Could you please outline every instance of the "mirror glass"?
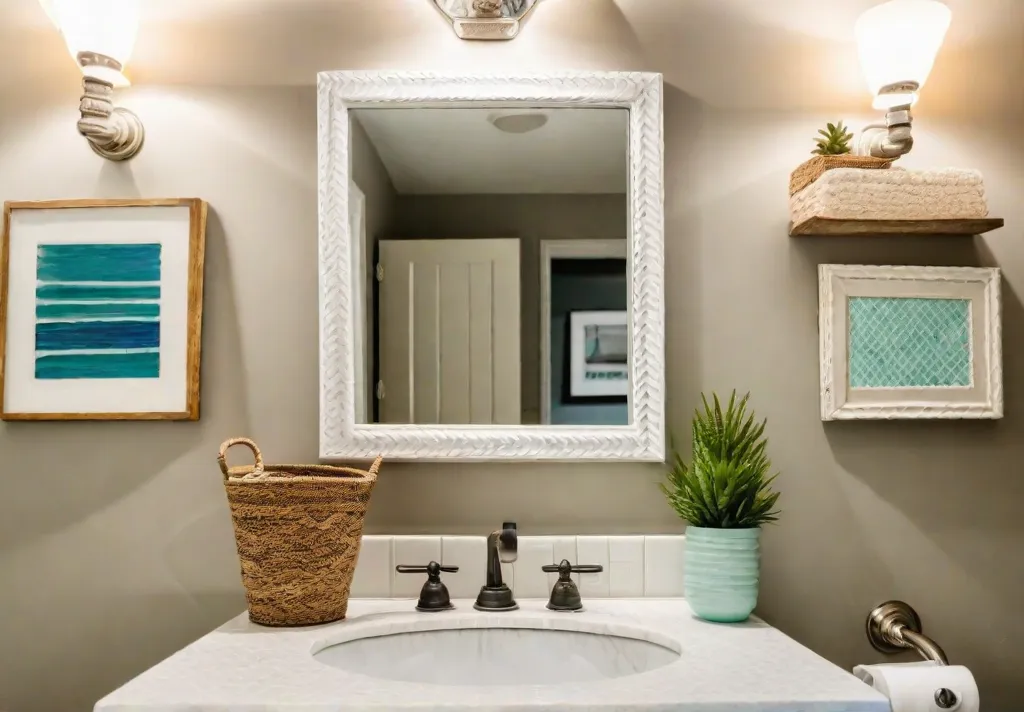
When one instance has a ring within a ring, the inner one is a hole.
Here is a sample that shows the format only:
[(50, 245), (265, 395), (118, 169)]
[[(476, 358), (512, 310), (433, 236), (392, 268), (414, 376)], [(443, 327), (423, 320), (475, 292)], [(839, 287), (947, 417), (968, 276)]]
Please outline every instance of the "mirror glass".
[(351, 214), (353, 261), (361, 267), (357, 290), (356, 376), (360, 394), (356, 408), (358, 422), (400, 424), (559, 425), (627, 425), (630, 355), (628, 248), (628, 109), (520, 107), (360, 108), (351, 110)]

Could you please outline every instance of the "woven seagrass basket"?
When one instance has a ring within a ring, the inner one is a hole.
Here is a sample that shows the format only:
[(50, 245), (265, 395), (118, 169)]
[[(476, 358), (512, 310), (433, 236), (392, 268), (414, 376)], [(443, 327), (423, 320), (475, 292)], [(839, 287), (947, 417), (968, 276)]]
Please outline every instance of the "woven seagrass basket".
[[(255, 623), (271, 626), (294, 626), (320, 624), (345, 618), (351, 583), (360, 548), (364, 517), (382, 460), (379, 456), (367, 471), (352, 468), (321, 465), (265, 465), (260, 450), (252, 440), (237, 438), (222, 443), (218, 457), (231, 512), (250, 618)], [(250, 449), (255, 457), (254, 465), (228, 468), (225, 457), (229, 448), (240, 444)]]
[(895, 159), (881, 158), (848, 154), (836, 155), (816, 156), (804, 162), (791, 173), (789, 191), (790, 197), (812, 183), (829, 170), (837, 168), (888, 169)]

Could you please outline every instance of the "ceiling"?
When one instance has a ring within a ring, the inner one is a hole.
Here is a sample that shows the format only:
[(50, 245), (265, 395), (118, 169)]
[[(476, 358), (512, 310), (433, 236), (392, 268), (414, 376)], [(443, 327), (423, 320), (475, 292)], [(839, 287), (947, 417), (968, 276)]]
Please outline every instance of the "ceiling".
[[(649, 70), (662, 72), (669, 87), (713, 107), (791, 111), (815, 109), (868, 110), (870, 105), (853, 44), (853, 22), (859, 13), (879, 0), (541, 0), (519, 38), (509, 43), (460, 42), (428, 0), (144, 0), (144, 23), (129, 71), (137, 84), (268, 85), (314, 85), (316, 72), (327, 69), (543, 70), (552, 68)], [(953, 26), (921, 101), (921, 110), (957, 115), (973, 112), (1024, 113), (1024, 95), (1017, 80), (1024, 65), (1024, 0), (946, 0), (954, 12)], [(37, 0), (1, 0), (0, 5), (0, 87), (74, 79), (76, 70)]]
[[(411, 108), (403, 109), (361, 109), (352, 112), (367, 133), (399, 194), (451, 194), (626, 193), (627, 186), (628, 111), (621, 109), (541, 109), (512, 112), (489, 109), (445, 109)], [(496, 115), (504, 116), (514, 113), (543, 113), (548, 119), (545, 125), (529, 133), (515, 134), (499, 131), (488, 119)]]

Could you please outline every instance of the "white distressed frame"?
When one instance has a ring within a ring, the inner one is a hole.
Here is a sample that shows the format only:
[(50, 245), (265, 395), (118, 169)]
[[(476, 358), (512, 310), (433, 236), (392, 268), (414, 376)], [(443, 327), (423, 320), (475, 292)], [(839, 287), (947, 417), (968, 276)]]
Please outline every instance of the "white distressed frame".
[[(831, 265), (819, 265), (819, 319), (822, 420), (893, 419), (997, 419), (1003, 416), (1000, 269), (991, 268)], [(888, 388), (850, 388), (848, 362), (848, 301), (850, 296), (967, 299), (971, 302), (972, 385), (967, 387)]]
[(553, 259), (627, 259), (627, 240), (604, 239), (586, 240), (573, 240), (542, 240), (540, 250), (540, 270), (541, 274), (540, 297), (540, 325), (541, 367), (540, 404), (541, 424), (549, 425), (551, 417), (551, 266)]
[[(544, 74), (476, 74), (380, 71), (320, 72), (318, 79), (320, 385), (320, 456), (322, 460), (367, 459), (382, 453), (391, 460), (573, 460), (664, 461), (665, 445), (663, 144), (662, 75), (633, 72), (563, 72)], [(624, 426), (446, 426), (369, 424), (356, 422), (355, 319), (352, 292), (353, 273), (348, 200), (350, 175), (349, 108), (423, 106), (617, 107), (629, 109), (629, 255), (631, 328), (631, 424)]]

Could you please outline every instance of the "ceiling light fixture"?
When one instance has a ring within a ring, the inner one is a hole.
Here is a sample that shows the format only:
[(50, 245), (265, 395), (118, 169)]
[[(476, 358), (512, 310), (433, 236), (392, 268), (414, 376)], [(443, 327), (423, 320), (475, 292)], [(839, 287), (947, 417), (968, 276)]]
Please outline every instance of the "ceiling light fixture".
[(511, 134), (525, 134), (541, 128), (547, 124), (549, 118), (545, 113), (520, 113), (492, 115), (487, 119), (500, 131)]
[(887, 111), (885, 124), (874, 124), (864, 129), (859, 140), (858, 153), (885, 158), (896, 158), (909, 152), (913, 145), (911, 107), (916, 103), (919, 92), (927, 80), (951, 22), (951, 10), (940, 0), (890, 0), (865, 11), (860, 17), (855, 29), (861, 64), (870, 89), (874, 96), (873, 107)]
[(139, 26), (140, 0), (39, 0), (61, 32), (70, 52), (80, 67), (84, 76), (78, 129), (96, 153), (110, 160), (119, 161), (130, 159), (138, 153), (144, 143), (144, 128), (138, 116), (126, 109), (112, 106), (113, 87), (129, 85), (123, 70), (133, 50)]

